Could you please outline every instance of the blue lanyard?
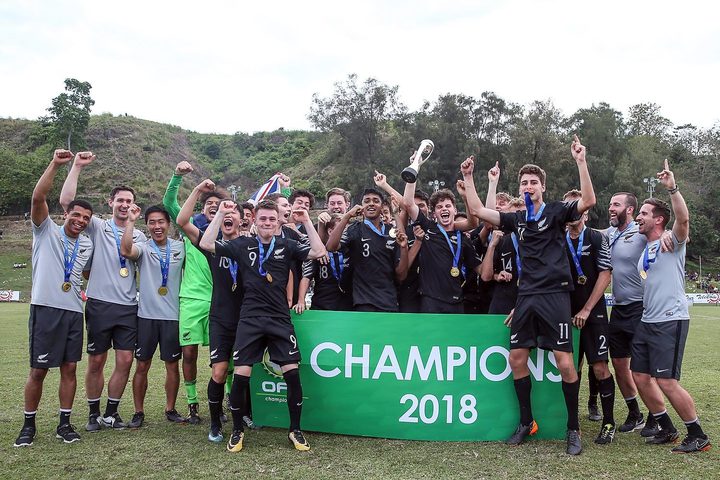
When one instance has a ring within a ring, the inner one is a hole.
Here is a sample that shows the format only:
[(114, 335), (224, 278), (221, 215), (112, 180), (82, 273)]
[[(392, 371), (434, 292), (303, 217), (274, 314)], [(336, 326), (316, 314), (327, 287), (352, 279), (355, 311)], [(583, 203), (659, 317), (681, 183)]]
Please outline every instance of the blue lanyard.
[(264, 263), (272, 253), (274, 249), (276, 236), (273, 236), (266, 255), (264, 247), (259, 237), (256, 238), (258, 244), (259, 256), (259, 260), (258, 271), (261, 276), (266, 277), (267, 273), (263, 268)]
[[(329, 252), (329, 261), (330, 265), (333, 275), (337, 281), (341, 280), (344, 269), (344, 257), (342, 252)], [(336, 266), (334, 256), (336, 255), (338, 256), (338, 260), (337, 267)]]
[(379, 230), (375, 227), (373, 223), (366, 219), (365, 218), (364, 223), (367, 226), (374, 232), (381, 237), (384, 237), (385, 235), (383, 232), (385, 231), (385, 227), (382, 221), (380, 223), (380, 228)]
[(574, 249), (571, 238), (569, 232), (566, 232), (566, 241), (574, 263), (577, 273), (579, 277), (585, 277), (580, 263), (580, 259), (582, 255), (583, 239), (586, 228), (584, 226), (578, 239), (578, 243), (577, 250)]
[(534, 214), (534, 205), (530, 198), (529, 192), (525, 192), (525, 198), (524, 196), (526, 207), (526, 221), (529, 222), (534, 221), (538, 221), (541, 217), (544, 210), (546, 204), (543, 202), (537, 213), (538, 214)]
[(519, 247), (517, 238), (514, 232), (511, 233), (511, 238), (516, 254), (516, 261), (517, 273), (518, 279), (519, 279), (521, 275), (522, 269), (521, 261), (519, 253)]
[(235, 260), (229, 259), (229, 264), (228, 269), (233, 281), (233, 285), (236, 286), (237, 284), (237, 280), (238, 264)]
[(64, 230), (64, 226), (60, 228), (63, 240), (64, 256), (64, 281), (67, 282), (69, 281), (72, 270), (77, 257), (80, 240), (77, 236), (73, 249), (72, 254), (69, 254), (68, 247), (69, 240)]
[(454, 249), (451, 241), (449, 236), (445, 230), (440, 224), (436, 224), (438, 229), (444, 236), (448, 245), (453, 256), (453, 267), (456, 268), (458, 267), (461, 251), (462, 242), (461, 241), (461, 234), (460, 230), (456, 230), (456, 236), (457, 250)]
[(643, 271), (647, 272), (650, 268), (650, 264), (655, 262), (657, 258), (657, 251), (652, 259), (649, 258), (649, 251), (650, 243), (647, 243), (645, 249), (644, 248), (643, 259)]
[(166, 287), (167, 286), (169, 271), (170, 260), (171, 250), (170, 243), (169, 239), (166, 239), (165, 257), (163, 256), (158, 246), (154, 240), (150, 240), (151, 245), (157, 254), (159, 258), (160, 267), (161, 271), (161, 287)]
[(632, 222), (628, 224), (628, 225), (624, 231), (620, 231), (620, 230), (616, 228), (613, 236), (609, 240), (609, 246), (611, 250), (618, 239), (626, 233), (630, 233), (629, 232), (634, 225), (636, 223)]
[(117, 250), (119, 258), (121, 268), (126, 268), (126, 259), (121, 253), (121, 242), (119, 232), (112, 218), (109, 223), (113, 231), (114, 237), (116, 242)]

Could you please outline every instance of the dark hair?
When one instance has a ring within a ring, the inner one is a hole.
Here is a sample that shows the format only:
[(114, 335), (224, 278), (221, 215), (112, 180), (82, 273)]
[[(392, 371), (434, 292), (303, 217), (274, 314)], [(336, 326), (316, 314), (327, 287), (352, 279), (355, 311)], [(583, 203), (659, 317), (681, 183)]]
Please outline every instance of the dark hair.
[(310, 207), (311, 209), (315, 203), (315, 197), (310, 191), (302, 189), (296, 189), (289, 198), (289, 201), (291, 204), (294, 203), (295, 199), (299, 197), (305, 197), (309, 199)]
[(644, 201), (643, 204), (647, 204), (653, 206), (652, 213), (653, 218), (659, 216), (663, 217), (662, 228), (665, 229), (666, 225), (669, 223), (670, 219), (671, 210), (669, 204), (657, 198), (649, 198)]
[(162, 206), (158, 205), (154, 205), (147, 208), (144, 213), (144, 217), (147, 223), (147, 219), (150, 214), (155, 213), (161, 213), (169, 223), (170, 221), (170, 217), (168, 212)]
[(448, 189), (441, 189), (431, 194), (429, 201), (429, 210), (433, 212), (437, 203), (443, 200), (450, 200), (454, 206), (456, 204), (456, 200), (453, 192)]
[(250, 202), (245, 202), (241, 204), (240, 207), (243, 210), (249, 210), (253, 212), (254, 212), (255, 208), (255, 206)]
[(216, 198), (220, 201), (229, 200), (229, 197), (222, 192), (216, 189), (212, 191), (202, 193), (199, 199), (200, 203), (203, 205), (211, 198)]
[(90, 211), (92, 216), (93, 210), (92, 206), (88, 201), (80, 199), (76, 199), (76, 200), (71, 201), (68, 206), (66, 212), (68, 213), (73, 210), (74, 207), (77, 206)]
[(111, 191), (110, 195), (110, 199), (114, 199), (118, 192), (123, 191), (127, 191), (131, 193), (133, 197), (133, 201), (135, 198), (135, 191), (131, 187), (123, 186), (125, 185), (121, 185), (114, 187)]
[(426, 203), (428, 203), (430, 198), (428, 194), (422, 190), (418, 189), (415, 191), (414, 198), (420, 199)]
[(279, 210), (276, 202), (275, 202), (271, 200), (267, 200), (267, 197), (261, 201), (256, 205), (255, 210), (256, 212), (260, 210), (261, 209), (273, 210), (277, 213), (279, 214)]
[[(263, 200), (271, 201), (276, 202), (280, 197), (284, 198), (284, 194), (283, 196), (280, 192), (277, 192), (266, 195)], [(257, 209), (257, 204), (255, 208)]]
[(350, 204), (351, 198), (350, 192), (338, 187), (334, 187), (327, 191), (325, 198), (326, 202), (329, 202), (329, 198), (334, 195), (340, 195), (344, 198), (346, 203)]
[(631, 207), (633, 208), (633, 212), (637, 212), (638, 208), (638, 201), (636, 195), (632, 193), (626, 192), (618, 192), (614, 194), (612, 196), (623, 195), (625, 196), (625, 203), (626, 207)]
[(546, 174), (544, 170), (538, 166), (533, 164), (526, 164), (519, 170), (518, 175), (518, 182), (519, 184), (523, 175), (528, 174), (534, 175), (539, 177), (542, 186), (544, 186), (546, 181)]
[(363, 190), (361, 197), (361, 199), (365, 197), (366, 196), (371, 195), (378, 196), (382, 203), (385, 199), (385, 197), (382, 192), (374, 188), (370, 187)]

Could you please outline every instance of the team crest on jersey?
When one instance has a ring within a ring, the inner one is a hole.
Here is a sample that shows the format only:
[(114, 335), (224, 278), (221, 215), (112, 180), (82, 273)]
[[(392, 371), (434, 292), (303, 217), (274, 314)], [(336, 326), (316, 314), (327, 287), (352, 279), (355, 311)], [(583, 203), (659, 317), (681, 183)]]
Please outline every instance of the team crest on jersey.
[(395, 241), (394, 239), (388, 239), (390, 240), (386, 240), (385, 248), (386, 246), (386, 248), (391, 250), (394, 249)]
[(547, 218), (543, 218), (539, 221), (538, 222), (538, 231), (542, 232), (548, 228), (548, 225), (546, 225)]

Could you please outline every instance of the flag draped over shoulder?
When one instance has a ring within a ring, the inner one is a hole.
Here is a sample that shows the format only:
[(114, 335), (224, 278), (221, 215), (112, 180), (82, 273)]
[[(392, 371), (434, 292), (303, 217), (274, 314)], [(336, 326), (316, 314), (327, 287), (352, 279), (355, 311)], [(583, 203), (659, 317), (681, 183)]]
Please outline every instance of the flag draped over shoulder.
[(281, 188), (279, 182), (281, 175), (280, 173), (276, 173), (251, 196), (248, 201), (254, 205), (255, 205), (266, 197), (267, 195), (281, 191)]

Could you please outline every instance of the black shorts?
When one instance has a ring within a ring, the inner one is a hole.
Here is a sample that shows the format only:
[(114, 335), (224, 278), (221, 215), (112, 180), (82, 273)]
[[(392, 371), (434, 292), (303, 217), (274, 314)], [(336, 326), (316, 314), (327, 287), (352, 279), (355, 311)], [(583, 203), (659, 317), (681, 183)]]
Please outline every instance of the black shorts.
[(439, 313), (460, 314), (464, 314), (464, 305), (462, 302), (456, 303), (448, 303), (425, 295), (421, 295), (420, 305), (422, 313)]
[(173, 362), (178, 361), (181, 357), (181, 348), (179, 340), (179, 321), (138, 318), (137, 331), (137, 345), (135, 351), (135, 358), (140, 361), (147, 361), (152, 359), (158, 346), (160, 347), (160, 357), (163, 362)]
[(83, 317), (82, 313), (47, 306), (31, 305), (29, 320), (29, 342), (30, 364), (31, 368), (45, 369), (58, 367), (62, 364), (81, 361), (83, 338)]
[(488, 313), (491, 314), (509, 314), (511, 310), (515, 307), (517, 300), (517, 296), (502, 294), (504, 293), (498, 294), (498, 288), (495, 289), (496, 294), (494, 294), (489, 306)]
[(88, 338), (87, 353), (92, 355), (101, 354), (109, 350), (111, 346), (116, 350), (135, 350), (137, 338), (137, 305), (122, 305), (89, 298), (86, 303), (85, 315)]
[(610, 356), (613, 358), (630, 358), (631, 356), (633, 337), (642, 317), (643, 309), (643, 302), (639, 301), (624, 305), (616, 305), (612, 307), (611, 311), (609, 327), (609, 338)]
[(689, 320), (676, 320), (667, 322), (653, 323), (641, 322), (636, 331), (632, 345), (632, 355), (630, 368), (633, 372), (644, 373), (656, 378), (668, 378), (680, 379), (683, 355), (689, 327)]
[(236, 338), (237, 326), (237, 322), (222, 322), (211, 316), (209, 320), (209, 338), (210, 360), (211, 365), (216, 363), (227, 362), (231, 359)]
[(570, 295), (566, 292), (553, 293), (528, 295), (519, 295), (512, 319), (511, 330), (510, 348), (513, 349), (538, 347), (547, 350), (573, 352), (573, 346), (571, 322)]
[(235, 366), (245, 365), (250, 366), (261, 361), (266, 348), (269, 350), (270, 360), (281, 366), (300, 362), (301, 358), (293, 325), (289, 319), (284, 319), (264, 316), (262, 317), (251, 317), (241, 318), (237, 327), (233, 356)]
[[(609, 345), (609, 325), (607, 322), (607, 315), (603, 304), (601, 308), (597, 308), (590, 314), (594, 321), (590, 323), (586, 323), (580, 332), (579, 354), (578, 358), (586, 357), (588, 363), (591, 364), (603, 361), (607, 362), (609, 357), (608, 355)], [(596, 321), (598, 316), (604, 317), (605, 321)]]

